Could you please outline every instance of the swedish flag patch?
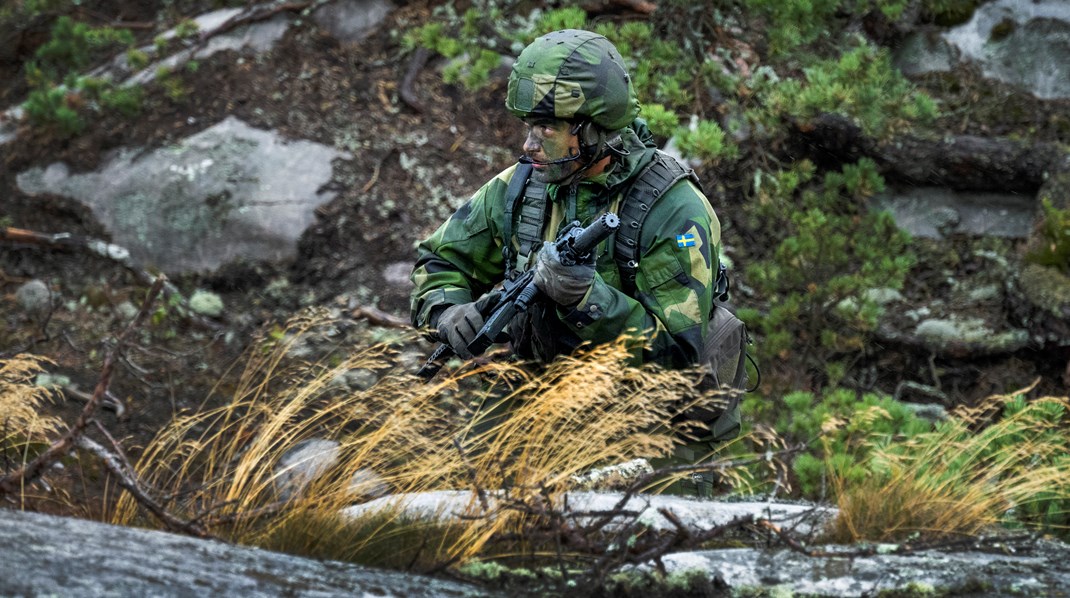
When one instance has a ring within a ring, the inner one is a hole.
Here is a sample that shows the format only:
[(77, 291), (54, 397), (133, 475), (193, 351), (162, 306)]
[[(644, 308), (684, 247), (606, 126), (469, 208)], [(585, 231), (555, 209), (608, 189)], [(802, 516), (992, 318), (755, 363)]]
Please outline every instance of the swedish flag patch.
[(678, 248), (682, 248), (691, 247), (695, 246), (696, 242), (694, 234), (685, 234), (683, 235), (677, 235), (676, 238)]

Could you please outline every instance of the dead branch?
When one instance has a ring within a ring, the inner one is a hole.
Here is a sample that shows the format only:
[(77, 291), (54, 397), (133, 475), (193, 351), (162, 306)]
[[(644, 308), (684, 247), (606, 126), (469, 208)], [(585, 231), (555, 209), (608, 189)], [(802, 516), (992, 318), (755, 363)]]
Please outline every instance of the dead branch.
[[(115, 396), (110, 391), (106, 391), (100, 406), (116, 414), (117, 419), (122, 420), (126, 418), (126, 407), (122, 400)], [(93, 399), (92, 395), (72, 386), (62, 386), (64, 394), (78, 400), (88, 404)]]
[(364, 319), (376, 326), (406, 329), (411, 328), (411, 323), (406, 319), (391, 314), (373, 307), (359, 306), (351, 310), (350, 315), (357, 319)]
[(99, 457), (107, 469), (116, 479), (119, 485), (130, 493), (138, 503), (144, 507), (155, 517), (164, 524), (168, 530), (185, 533), (203, 538), (212, 538), (203, 528), (195, 522), (183, 521), (169, 512), (153, 498), (149, 494), (142, 486), (135, 472), (127, 469), (125, 457), (121, 457), (84, 435), (79, 435), (75, 442), (78, 447), (86, 450)]
[(425, 111), (418, 97), (413, 88), (416, 79), (431, 57), (431, 50), (421, 46), (415, 50), (410, 60), (400, 86), (399, 91), (399, 96), (405, 104), (418, 113), (422, 113)]
[(161, 292), (167, 278), (161, 275), (154, 283), (143, 301), (138, 313), (116, 340), (106, 351), (99, 379), (91, 397), (74, 423), (63, 436), (51, 444), (46, 450), (14, 472), (0, 478), (0, 493), (19, 494), (25, 486), (37, 478), (49, 467), (69, 452), (83, 434), (86, 427), (97, 409), (102, 403), (108, 391), (117, 355), (131, 334), (140, 327), (151, 312), (153, 304)]

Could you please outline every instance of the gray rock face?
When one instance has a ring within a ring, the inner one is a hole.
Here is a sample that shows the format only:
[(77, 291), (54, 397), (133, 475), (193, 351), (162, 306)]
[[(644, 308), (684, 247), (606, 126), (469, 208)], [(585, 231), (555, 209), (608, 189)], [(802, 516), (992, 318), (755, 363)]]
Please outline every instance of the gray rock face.
[(49, 310), (51, 303), (52, 295), (48, 286), (41, 280), (34, 279), (25, 283), (18, 288), (15, 294), (16, 302), (23, 311), (31, 315), (37, 315), (45, 313)]
[(985, 76), (1019, 87), (1042, 99), (1070, 98), (1070, 13), (1070, 4), (1062, 0), (997, 0), (978, 7), (970, 21), (937, 37), (925, 32), (914, 34), (902, 47), (896, 60), (897, 66), (907, 74), (950, 71), (958, 62), (972, 62), (978, 64)]
[(1009, 552), (951, 552), (925, 551), (907, 555), (888, 554), (865, 557), (810, 557), (786, 550), (765, 551), (752, 549), (713, 550), (669, 555), (662, 559), (669, 571), (699, 570), (734, 590), (776, 587), (788, 596), (852, 597), (881, 595), (885, 592), (905, 592), (893, 595), (934, 596), (957, 591), (969, 595), (1002, 596), (1065, 596), (1070, 584), (1070, 549), (1066, 545), (1037, 541), (1025, 555)]
[(119, 245), (129, 249), (133, 262), (142, 267), (156, 266), (169, 274), (209, 271), (232, 259), (280, 261), (295, 256), (297, 238), (314, 220), (314, 208), (334, 198), (334, 192), (317, 192), (332, 177), (332, 160), (350, 155), (310, 141), (286, 141), (272, 132), (253, 128), (233, 116), (183, 141), (176, 146), (145, 153), (135, 149), (122, 150), (95, 173), (72, 174), (62, 162), (20, 173), (17, 178), (20, 189), (29, 195), (49, 193), (75, 198), (89, 207)]
[(938, 239), (953, 233), (1010, 238), (1026, 238), (1032, 231), (1038, 203), (1034, 197), (1024, 195), (956, 192), (948, 189), (918, 187), (887, 194), (875, 199), (875, 207), (889, 211), (899, 227), (918, 237)]
[(393, 4), (387, 0), (340, 0), (322, 6), (313, 13), (313, 20), (333, 37), (342, 42), (357, 42), (368, 36), (394, 8)]
[(239, 596), (246, 597), (311, 596), (449, 597), (490, 595), (475, 587), (408, 574), (382, 571), (345, 563), (319, 561), (172, 534), (38, 514), (0, 509), (0, 534), (6, 548), (0, 562), (0, 596)]

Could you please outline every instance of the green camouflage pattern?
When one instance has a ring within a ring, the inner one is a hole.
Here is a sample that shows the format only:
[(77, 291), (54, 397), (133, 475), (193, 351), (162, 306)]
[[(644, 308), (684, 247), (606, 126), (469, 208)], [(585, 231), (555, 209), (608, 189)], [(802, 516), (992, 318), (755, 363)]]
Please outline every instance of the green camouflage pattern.
[[(513, 349), (521, 356), (549, 360), (585, 342), (607, 343), (625, 334), (631, 335), (633, 363), (655, 362), (672, 367), (683, 367), (699, 362), (712, 304), (720, 244), (720, 224), (707, 199), (693, 183), (684, 179), (663, 194), (644, 223), (640, 241), (641, 255), (634, 297), (621, 291), (620, 275), (612, 255), (613, 237), (598, 247), (594, 285), (573, 310), (544, 302), (531, 309), (527, 320), (518, 324), (527, 334), (509, 328), (514, 339), (531, 337), (528, 342), (514, 343)], [(411, 306), (412, 323), (419, 328), (427, 327), (436, 308), (474, 300), (505, 278), (505, 266), (501, 249), (506, 190), (516, 166), (512, 166), (489, 181), (429, 237), (418, 244), (418, 259), (411, 277), (415, 285)], [(651, 159), (655, 150), (644, 145), (630, 128), (622, 132), (629, 155), (601, 176), (582, 180), (571, 194), (569, 188), (551, 184), (546, 191), (551, 204), (543, 237), (547, 240), (555, 239), (561, 226), (574, 218), (586, 225), (607, 211), (616, 211), (628, 183)], [(694, 243), (680, 246), (677, 235), (692, 235)], [(519, 243), (515, 237), (509, 241), (516, 247)]]
[(607, 131), (616, 131), (629, 125), (639, 113), (640, 106), (630, 78), (616, 49), (605, 37), (586, 31), (569, 29), (555, 32), (541, 37), (525, 48), (515, 62), (509, 79), (506, 106), (509, 111), (520, 118), (539, 116), (570, 121), (588, 118)]

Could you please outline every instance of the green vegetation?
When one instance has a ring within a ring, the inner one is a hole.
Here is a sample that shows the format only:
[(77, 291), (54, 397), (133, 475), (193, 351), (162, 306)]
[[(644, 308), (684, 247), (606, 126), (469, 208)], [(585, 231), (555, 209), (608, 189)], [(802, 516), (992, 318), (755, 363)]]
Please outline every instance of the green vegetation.
[(772, 254), (746, 268), (746, 278), (769, 302), (767, 311), (750, 308), (741, 311), (745, 320), (764, 334), (759, 353), (769, 358), (792, 359), (813, 368), (825, 369), (824, 381), (835, 386), (843, 374), (827, 367), (837, 363), (837, 357), (863, 351), (880, 315), (880, 306), (869, 291), (878, 288), (899, 289), (914, 260), (909, 249), (909, 236), (897, 228), (888, 214), (869, 211), (865, 199), (882, 190), (884, 184), (871, 160), (861, 160), (857, 164), (845, 166), (841, 172), (828, 172), (816, 183), (814, 166), (806, 161), (797, 163), (792, 170), (756, 177), (757, 193), (750, 214), (756, 221), (754, 226), (769, 230)]
[(85, 127), (85, 113), (106, 110), (117, 112), (125, 116), (134, 116), (140, 112), (142, 101), (141, 89), (124, 89), (102, 79), (78, 76), (80, 72), (107, 53), (126, 46), (126, 56), (131, 65), (148, 60), (144, 54), (133, 49), (134, 39), (130, 31), (103, 27), (91, 27), (65, 15), (59, 17), (53, 26), (50, 39), (38, 48), (33, 59), (25, 65), (26, 79), (31, 91), (24, 106), (31, 124), (51, 130), (64, 138), (79, 134)]
[(840, 515), (832, 534), (834, 541), (898, 541), (912, 538), (972, 535), (1000, 522), (1014, 526), (1024, 525), (1065, 532), (1070, 524), (1070, 439), (1065, 432), (1069, 419), (1067, 398), (1045, 397), (1029, 401), (1017, 394), (992, 397), (976, 408), (960, 408), (958, 414), (934, 429), (876, 447), (868, 465), (871, 475), (864, 480), (838, 479)]
[(829, 499), (834, 495), (833, 480), (840, 480), (850, 486), (862, 482), (868, 474), (867, 463), (873, 451), (884, 445), (930, 430), (932, 425), (916, 417), (912, 410), (890, 397), (873, 393), (860, 394), (847, 389), (840, 388), (818, 395), (811, 392), (798, 391), (787, 394), (779, 401), (748, 399), (744, 409), (758, 420), (769, 422), (789, 443), (808, 442), (815, 449), (796, 458), (792, 467), (801, 495), (813, 499)]
[(1055, 207), (1050, 198), (1043, 198), (1042, 203), (1043, 216), (1039, 231), (1039, 244), (1028, 252), (1026, 256), (1027, 261), (1041, 265), (1057, 268), (1065, 274), (1070, 274), (1070, 209), (1060, 209)]

